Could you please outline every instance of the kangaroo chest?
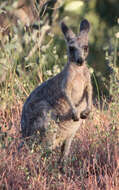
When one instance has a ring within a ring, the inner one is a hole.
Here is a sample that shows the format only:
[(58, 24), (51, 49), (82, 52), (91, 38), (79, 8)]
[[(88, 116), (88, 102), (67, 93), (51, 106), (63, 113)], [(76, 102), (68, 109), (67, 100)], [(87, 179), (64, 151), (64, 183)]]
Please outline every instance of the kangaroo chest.
[[(76, 72), (73, 78), (71, 77), (69, 77), (69, 78), (64, 85), (65, 86), (67, 95), (70, 96), (71, 100), (73, 104), (78, 106), (79, 105), (80, 107), (81, 102), (84, 101), (85, 93), (84, 93), (86, 86), (86, 82), (87, 84), (85, 76), (80, 70), (80, 72)], [(71, 109), (65, 97), (62, 92), (61, 95), (59, 92), (60, 96), (55, 99), (54, 97), (55, 102), (54, 106), (58, 113), (60, 113), (62, 115), (68, 113), (70, 113), (70, 109)]]
[(71, 97), (74, 104), (76, 104), (83, 98), (85, 89), (86, 87), (86, 82), (87, 84), (85, 77), (82, 73), (77, 73), (76, 77), (74, 78), (72, 82)]

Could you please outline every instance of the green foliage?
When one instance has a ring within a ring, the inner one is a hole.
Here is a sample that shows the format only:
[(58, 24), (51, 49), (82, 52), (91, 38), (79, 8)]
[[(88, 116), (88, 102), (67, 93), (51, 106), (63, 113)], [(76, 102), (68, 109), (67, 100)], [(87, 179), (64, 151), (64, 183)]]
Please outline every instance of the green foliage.
[[(1, 48), (0, 55), (0, 61), (1, 63), (0, 68), (1, 74), (0, 76), (1, 80), (0, 87), (1, 89), (0, 94), (1, 108), (3, 109), (13, 104), (14, 101), (22, 100), (26, 96), (40, 83), (43, 81), (56, 74), (61, 71), (62, 65), (61, 63), (65, 64), (64, 63), (64, 56), (62, 56), (60, 60), (60, 54), (58, 55), (59, 48), (61, 48), (58, 44), (58, 40), (60, 41), (59, 37), (49, 36), (52, 34), (49, 34), (46, 45), (45, 42), (41, 47), (37, 48), (35, 52), (32, 53), (34, 46), (36, 46), (41, 37), (37, 37), (39, 31), (33, 31), (32, 34), (27, 32), (24, 32), (21, 39), (18, 32), (16, 32), (12, 39), (9, 41), (5, 42)], [(63, 50), (63, 48), (61, 51), (63, 55)], [(30, 53), (31, 54), (33, 55), (29, 57)]]
[(110, 76), (110, 90), (111, 102), (110, 107), (112, 119), (112, 123), (113, 129), (118, 128), (119, 126), (119, 120), (118, 116), (119, 110), (119, 97), (118, 99), (119, 95), (119, 68), (117, 66), (117, 54), (118, 42), (118, 38), (115, 38), (115, 44), (114, 51), (110, 53), (112, 54), (106, 58), (110, 59), (109, 60), (109, 65), (111, 69), (112, 72)]
[[(32, 53), (34, 47), (40, 40), (40, 31), (41, 33), (45, 30), (42, 27), (46, 25), (45, 18), (50, 10), (46, 5), (46, 8), (41, 11), (41, 19), (40, 24), (43, 26), (37, 31), (31, 30), (27, 31), (20, 25), (13, 28), (14, 34), (9, 40), (7, 36), (1, 41), (2, 45), (0, 48), (0, 98), (1, 103), (0, 107), (3, 109), (13, 104), (14, 100), (21, 100), (25, 99), (32, 90), (38, 85), (45, 80), (59, 72), (67, 61), (66, 54), (66, 46), (63, 38), (59, 34), (60, 29), (57, 24), (53, 26), (49, 25), (50, 31), (48, 35), (43, 38), (42, 42), (38, 48)], [(107, 63), (105, 60), (105, 50), (107, 53), (107, 49), (112, 49), (115, 43), (113, 39), (114, 34), (118, 31), (118, 27), (116, 23), (114, 23), (111, 28), (108, 23), (110, 18), (110, 16), (107, 20), (107, 15), (104, 11), (104, 20), (102, 16), (101, 1), (99, 4), (97, 1), (93, 0), (86, 3), (82, 1), (77, 1), (67, 0), (69, 1), (62, 2), (57, 10), (57, 14), (54, 14), (52, 10), (51, 20), (55, 23), (56, 17), (61, 20), (62, 16), (64, 20), (66, 20), (67, 24), (73, 26), (74, 30), (79, 26), (80, 20), (85, 17), (91, 22), (91, 30), (89, 39), (90, 41), (90, 52), (88, 62), (89, 65), (94, 68), (95, 73), (95, 77), (93, 79), (95, 93), (98, 98), (104, 94), (108, 95), (109, 93), (108, 84), (110, 72)], [(106, 0), (102, 3), (104, 7), (108, 6), (109, 7), (118, 5), (117, 4), (116, 0), (112, 3), (108, 0), (106, 5)], [(75, 8), (80, 8), (80, 11), (76, 12)], [(117, 59), (116, 62), (118, 62), (118, 58), (118, 54), (116, 55)], [(54, 3), (50, 5), (50, 6), (54, 6), (56, 4)], [(116, 10), (115, 13), (118, 17), (118, 13)], [(117, 52), (119, 47), (117, 43)], [(30, 53), (32, 56), (28, 57)], [(5, 5), (2, 6), (5, 8)], [(46, 15), (43, 17), (42, 15)]]

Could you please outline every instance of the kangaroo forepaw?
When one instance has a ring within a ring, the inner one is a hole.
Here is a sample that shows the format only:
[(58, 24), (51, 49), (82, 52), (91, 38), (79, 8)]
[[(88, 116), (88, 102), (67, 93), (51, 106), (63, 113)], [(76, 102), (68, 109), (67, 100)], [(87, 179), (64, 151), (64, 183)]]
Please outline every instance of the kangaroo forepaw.
[(87, 109), (83, 111), (82, 111), (80, 115), (81, 120), (82, 119), (86, 119), (89, 115), (90, 111), (90, 109)]
[(79, 121), (79, 118), (76, 112), (74, 113), (73, 111), (72, 118), (74, 121)]

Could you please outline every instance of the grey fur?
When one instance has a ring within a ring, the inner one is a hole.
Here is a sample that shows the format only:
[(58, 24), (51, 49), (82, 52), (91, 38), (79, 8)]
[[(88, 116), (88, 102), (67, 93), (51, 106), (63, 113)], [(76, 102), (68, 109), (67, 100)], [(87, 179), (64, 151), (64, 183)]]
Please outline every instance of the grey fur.
[(42, 143), (46, 141), (50, 149), (54, 149), (58, 146), (60, 146), (62, 151), (62, 157), (65, 158), (68, 156), (70, 148), (71, 143), (77, 131), (89, 114), (91, 110), (92, 102), (92, 88), (89, 71), (86, 65), (86, 59), (88, 55), (88, 34), (90, 27), (89, 23), (86, 19), (81, 22), (80, 29), (80, 33), (78, 37), (68, 28), (64, 22), (61, 23), (61, 28), (64, 35), (67, 43), (68, 57), (68, 61), (63, 70), (58, 74), (52, 78), (46, 81), (36, 88), (29, 96), (24, 104), (22, 112), (21, 123), (22, 134), (24, 138), (30, 136), (39, 130), (40, 136)]

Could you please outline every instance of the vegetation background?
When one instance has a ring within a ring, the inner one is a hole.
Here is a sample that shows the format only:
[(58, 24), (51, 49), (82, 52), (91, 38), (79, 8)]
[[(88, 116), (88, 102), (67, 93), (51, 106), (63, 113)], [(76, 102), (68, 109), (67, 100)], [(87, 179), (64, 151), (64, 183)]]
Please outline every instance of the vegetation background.
[[(105, 0), (101, 1), (97, 0), (28, 0), (1, 0), (0, 3), (0, 189), (6, 190), (27, 189), (43, 189), (56, 190), (64, 189), (68, 190), (78, 189), (84, 190), (96, 189), (119, 190), (119, 131), (119, 43), (119, 11), (118, 0)], [(67, 61), (66, 46), (63, 35), (60, 30), (60, 21), (64, 20), (78, 35), (79, 31), (80, 22), (83, 18), (87, 18), (91, 24), (91, 30), (89, 38), (90, 51), (88, 59), (88, 63), (92, 76), (92, 80), (94, 92), (94, 100), (95, 106), (90, 117), (87, 121), (86, 126), (81, 127), (72, 145), (71, 153), (68, 165), (65, 169), (65, 175), (62, 175), (59, 171), (57, 162), (58, 158), (58, 150), (50, 155), (44, 155), (39, 146), (34, 143), (31, 150), (26, 145), (21, 152), (17, 153), (17, 148), (20, 141), (20, 119), (22, 107), (25, 100), (32, 90), (44, 81), (61, 71), (64, 65)]]

